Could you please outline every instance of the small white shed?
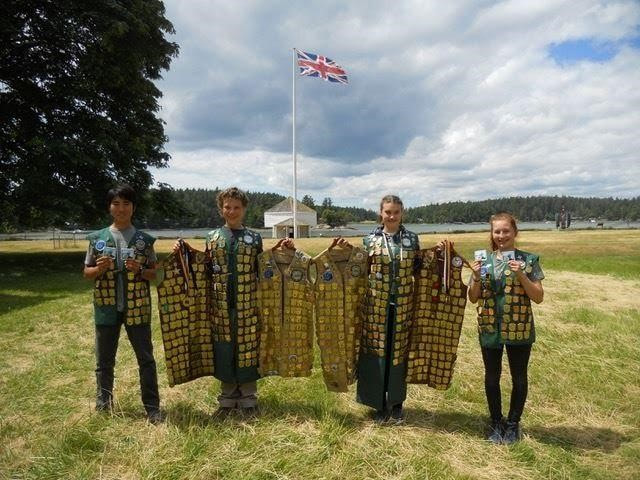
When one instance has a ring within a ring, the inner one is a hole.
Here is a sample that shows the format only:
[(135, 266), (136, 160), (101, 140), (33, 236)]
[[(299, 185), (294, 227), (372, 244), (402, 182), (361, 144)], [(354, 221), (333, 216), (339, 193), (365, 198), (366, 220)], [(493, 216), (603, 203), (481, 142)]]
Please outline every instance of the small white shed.
[[(289, 197), (264, 212), (264, 224), (266, 228), (272, 227), (272, 234), (273, 238), (284, 238), (288, 236), (293, 236), (293, 197)], [(308, 237), (310, 229), (317, 226), (317, 215), (316, 211), (297, 200), (296, 206), (297, 237)]]

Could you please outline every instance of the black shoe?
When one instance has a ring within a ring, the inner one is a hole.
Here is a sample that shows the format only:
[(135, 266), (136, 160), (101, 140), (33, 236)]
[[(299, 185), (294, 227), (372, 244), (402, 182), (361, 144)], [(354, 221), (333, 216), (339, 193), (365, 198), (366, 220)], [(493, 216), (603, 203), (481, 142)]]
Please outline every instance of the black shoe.
[(149, 410), (147, 413), (147, 419), (150, 423), (154, 425), (158, 425), (164, 423), (166, 418), (166, 415), (159, 409), (155, 409), (153, 410)]
[(374, 421), (378, 424), (382, 424), (386, 423), (389, 419), (389, 415), (390, 417), (389, 411), (385, 410), (376, 410), (373, 416)]
[(521, 440), (521, 433), (519, 425), (519, 422), (514, 422), (508, 421), (505, 423), (505, 427), (503, 436), (502, 443), (506, 445), (510, 445), (515, 443)]
[(503, 443), (504, 427), (504, 418), (499, 420), (492, 420), (489, 428), (489, 432), (487, 436), (487, 440), (494, 444), (499, 444)]
[(404, 423), (405, 419), (402, 403), (397, 405), (393, 406), (391, 411), (390, 418), (391, 422), (397, 425)]

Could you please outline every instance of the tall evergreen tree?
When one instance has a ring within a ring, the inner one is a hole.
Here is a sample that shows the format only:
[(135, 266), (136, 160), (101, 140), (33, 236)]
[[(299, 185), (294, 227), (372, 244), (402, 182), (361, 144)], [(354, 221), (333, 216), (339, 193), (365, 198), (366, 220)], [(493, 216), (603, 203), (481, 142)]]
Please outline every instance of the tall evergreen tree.
[(315, 205), (314, 200), (310, 195), (304, 195), (302, 200), (301, 202), (305, 205), (313, 209), (315, 209)]
[(79, 1), (75, 0), (6, 0), (3, 5), (0, 21), (0, 171), (0, 209), (6, 216), (4, 227), (38, 227), (61, 224), (65, 221), (91, 223), (103, 214), (105, 191), (117, 181), (126, 181), (143, 193), (153, 181), (147, 167), (165, 167), (170, 156), (162, 149), (166, 140), (162, 122), (156, 115), (161, 92), (154, 83), (178, 53), (178, 45), (164, 38), (175, 31), (166, 16), (163, 3), (158, 0)]

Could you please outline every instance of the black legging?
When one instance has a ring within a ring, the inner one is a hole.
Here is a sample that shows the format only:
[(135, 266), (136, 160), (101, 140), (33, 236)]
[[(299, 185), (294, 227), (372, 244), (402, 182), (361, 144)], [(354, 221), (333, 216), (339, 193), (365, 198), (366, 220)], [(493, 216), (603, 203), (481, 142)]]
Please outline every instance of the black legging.
[[(512, 422), (519, 422), (525, 405), (528, 389), (527, 368), (531, 350), (531, 345), (507, 345), (506, 347), (510, 371), (513, 385), (508, 420)], [(500, 379), (502, 367), (503, 345), (498, 348), (481, 348), (485, 369), (485, 390), (491, 418), (495, 422), (502, 418)]]

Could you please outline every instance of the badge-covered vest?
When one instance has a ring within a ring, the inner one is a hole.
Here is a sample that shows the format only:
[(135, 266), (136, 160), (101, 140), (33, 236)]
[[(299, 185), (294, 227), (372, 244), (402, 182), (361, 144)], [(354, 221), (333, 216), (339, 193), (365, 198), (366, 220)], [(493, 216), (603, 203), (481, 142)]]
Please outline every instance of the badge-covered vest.
[(369, 271), (361, 349), (362, 353), (381, 357), (385, 357), (386, 333), (386, 318), (390, 300), (395, 299), (396, 307), (396, 316), (393, 334), (394, 338), (393, 351), (391, 356), (393, 365), (398, 365), (405, 361), (407, 352), (409, 330), (413, 308), (413, 278), (414, 259), (418, 244), (418, 237), (413, 233), (402, 229), (400, 233), (400, 245), (395, 245), (391, 253), (394, 261), (389, 258), (389, 252), (382, 236), (372, 234), (364, 239), (365, 248), (368, 252), (369, 262)]
[[(520, 283), (515, 274), (506, 267), (500, 279), (496, 279), (494, 274), (495, 260), (495, 253), (490, 256), (491, 265), (487, 270), (487, 275), (481, 279), (481, 295), (477, 303), (478, 323), (478, 330), (481, 336), (494, 337), (496, 344), (532, 344), (535, 339), (535, 332), (531, 302)], [(534, 263), (538, 261), (538, 256), (515, 249), (516, 260), (523, 262), (525, 274), (529, 274), (532, 270)]]
[[(127, 325), (135, 325), (148, 324), (151, 320), (151, 306), (149, 282), (141, 277), (140, 272), (131, 272), (125, 268), (123, 272), (115, 271), (116, 267), (115, 262), (113, 267), (95, 280), (94, 289), (94, 317), (97, 325), (115, 325), (117, 321), (116, 279), (119, 274), (122, 278), (124, 293), (124, 320)], [(135, 249), (135, 259), (143, 265), (147, 265), (150, 250), (155, 241), (155, 238), (137, 229), (127, 247)], [(108, 227), (87, 236), (93, 251), (93, 255), (97, 257), (103, 254), (106, 247), (115, 247), (116, 244)]]
[[(437, 389), (445, 390), (449, 387), (457, 355), (457, 351), (467, 298), (467, 287), (462, 281), (461, 275), (464, 260), (453, 251), (448, 255), (439, 255), (435, 248), (418, 251), (421, 262), (420, 270), (416, 276), (415, 299), (413, 322), (411, 333), (407, 375), (407, 383), (426, 384)], [(448, 259), (448, 273), (445, 263)], [(446, 285), (448, 275), (450, 285)]]
[(184, 246), (181, 250), (173, 253), (162, 262), (163, 269), (157, 286), (160, 322), (163, 341), (169, 386), (184, 383), (203, 376), (210, 376), (214, 374), (214, 363), (211, 321), (209, 315), (210, 292), (209, 261), (207, 254)]
[(285, 377), (310, 376), (313, 360), (313, 288), (309, 278), (310, 257), (299, 250), (277, 250), (269, 249), (259, 255), (259, 300), (261, 320), (261, 337), (259, 371), (262, 376), (277, 375)]
[[(238, 368), (258, 366), (259, 331), (257, 305), (257, 282), (255, 265), (260, 241), (259, 234), (247, 229), (239, 236), (232, 251), (232, 232), (223, 227), (209, 232), (206, 243), (211, 256), (212, 320), (213, 336), (214, 342), (236, 342), (238, 347), (237, 352), (237, 364)], [(237, 325), (232, 326), (230, 310), (234, 302), (227, 297), (230, 287), (235, 299)], [(235, 265), (229, 263), (235, 260)]]
[(325, 250), (313, 259), (317, 274), (315, 286), (316, 324), (316, 334), (321, 356), (321, 361), (324, 380), (329, 391), (346, 392), (356, 378), (357, 357), (360, 347), (360, 340), (363, 317), (362, 305), (367, 286), (367, 256), (362, 248), (354, 248), (349, 249), (335, 248)]

